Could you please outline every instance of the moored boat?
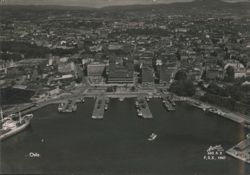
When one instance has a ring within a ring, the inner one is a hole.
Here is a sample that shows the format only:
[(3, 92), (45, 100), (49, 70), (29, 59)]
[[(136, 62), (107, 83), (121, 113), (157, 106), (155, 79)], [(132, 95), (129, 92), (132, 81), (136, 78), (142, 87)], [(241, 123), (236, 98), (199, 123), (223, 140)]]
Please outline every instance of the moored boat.
[(22, 117), (20, 112), (19, 115), (13, 114), (8, 116), (4, 118), (3, 117), (3, 113), (1, 109), (1, 121), (0, 136), (0, 140), (6, 139), (7, 138), (22, 131), (29, 125), (32, 118), (33, 118), (33, 114), (27, 114), (23, 116)]

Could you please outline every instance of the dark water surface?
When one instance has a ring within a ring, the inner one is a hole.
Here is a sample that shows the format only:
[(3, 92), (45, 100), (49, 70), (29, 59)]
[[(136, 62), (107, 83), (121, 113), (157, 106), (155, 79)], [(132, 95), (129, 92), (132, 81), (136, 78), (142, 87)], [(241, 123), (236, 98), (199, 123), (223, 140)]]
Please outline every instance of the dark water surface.
[[(208, 175), (238, 175), (249, 174), (249, 169), (243, 162), (227, 156), (225, 160), (218, 160), (210, 161), (202, 159), (209, 146), (221, 144), (225, 150), (232, 146), (241, 140), (246, 134), (243, 128), (239, 125), (211, 114), (207, 114), (198, 109), (196, 109), (184, 104), (178, 104), (176, 112), (167, 112), (161, 104), (160, 99), (152, 99), (149, 104), (155, 119), (142, 119), (137, 117), (133, 99), (129, 99), (122, 102), (114, 99), (110, 101), (110, 106), (108, 110), (105, 114), (105, 118), (99, 121), (91, 119), (94, 103), (94, 99), (87, 99), (84, 104), (79, 104), (77, 112), (66, 114), (59, 114), (55, 105), (48, 106), (35, 112), (35, 116), (30, 127), (21, 133), (2, 142), (1, 147), (1, 167), (2, 173), (36, 173), (49, 174), (53, 173), (60, 174), (157, 174), (168, 174), (172, 175), (177, 174)], [(146, 139), (153, 132), (159, 135), (155, 141), (150, 142)], [(29, 157), (30, 152), (39, 153), (41, 157), (37, 158)]]
[(6, 105), (22, 103), (26, 103), (30, 102), (30, 98), (34, 95), (35, 92), (30, 90), (26, 90), (11, 88), (0, 88), (0, 104), (2, 105)]

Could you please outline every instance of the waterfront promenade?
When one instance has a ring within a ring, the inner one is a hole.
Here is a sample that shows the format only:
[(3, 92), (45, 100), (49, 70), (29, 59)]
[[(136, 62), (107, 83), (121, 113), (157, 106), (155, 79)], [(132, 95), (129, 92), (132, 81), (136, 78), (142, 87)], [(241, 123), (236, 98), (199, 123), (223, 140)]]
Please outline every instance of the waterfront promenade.
[[(52, 104), (57, 104), (63, 102), (61, 101), (70, 100), (79, 100), (77, 99), (88, 97), (93, 98), (104, 95), (104, 93), (107, 98), (133, 98), (150, 95), (144, 92), (123, 92), (119, 93), (107, 92), (103, 93), (91, 92), (86, 91), (81, 93), (76, 94), (72, 94), (61, 96), (56, 98), (52, 98), (44, 100), (42, 100), (30, 103), (22, 104), (15, 107), (9, 108), (11, 109), (4, 110), (4, 115), (8, 115), (12, 113), (16, 113), (20, 111), (24, 114), (29, 113), (45, 106)], [(250, 116), (245, 115), (235, 112), (230, 111), (221, 107), (220, 107), (203, 102), (193, 98), (187, 97), (182, 97), (174, 95), (173, 96), (173, 100), (176, 101), (182, 101), (188, 103), (199, 103), (204, 106), (203, 107), (207, 108), (212, 107), (218, 109), (219, 109), (225, 113), (225, 115), (219, 115), (225, 118), (229, 119), (240, 124), (245, 124), (243, 125), (247, 127), (250, 122)], [(164, 98), (163, 94), (156, 93), (151, 96), (155, 97), (162, 97)]]
[[(180, 97), (175, 95), (174, 97), (175, 101), (183, 101), (187, 103), (200, 103), (205, 109), (212, 108), (218, 109), (225, 113), (224, 115), (220, 115), (220, 116), (228, 119), (240, 124), (244, 124), (243, 125), (250, 123), (250, 116), (242, 114), (235, 112), (230, 111), (222, 107), (217, 106), (215, 105), (209, 104), (193, 98), (187, 97)], [(247, 128), (247, 125), (246, 126)]]

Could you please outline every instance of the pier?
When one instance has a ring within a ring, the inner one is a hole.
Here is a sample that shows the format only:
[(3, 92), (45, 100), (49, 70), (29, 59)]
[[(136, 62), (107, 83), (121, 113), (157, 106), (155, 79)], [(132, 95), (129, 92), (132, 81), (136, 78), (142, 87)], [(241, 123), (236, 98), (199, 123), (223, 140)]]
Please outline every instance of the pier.
[(139, 110), (138, 108), (138, 113), (140, 113), (143, 118), (153, 118), (153, 116), (148, 105), (147, 101), (145, 96), (140, 96), (142, 97), (138, 97), (137, 102), (138, 100), (138, 106)]
[(75, 112), (77, 109), (77, 105), (75, 100), (67, 100), (67, 101), (60, 103), (58, 107), (58, 112)]
[(229, 155), (233, 157), (241, 160), (245, 162), (250, 163), (250, 139), (248, 138), (247, 138), (225, 152)]
[(175, 106), (174, 100), (173, 102), (169, 97), (163, 97), (163, 104), (165, 108), (169, 111), (175, 111), (176, 110), (174, 106)]
[(104, 95), (100, 96), (97, 96), (94, 107), (92, 117), (94, 119), (102, 119), (104, 118), (104, 114), (105, 110), (106, 99)]

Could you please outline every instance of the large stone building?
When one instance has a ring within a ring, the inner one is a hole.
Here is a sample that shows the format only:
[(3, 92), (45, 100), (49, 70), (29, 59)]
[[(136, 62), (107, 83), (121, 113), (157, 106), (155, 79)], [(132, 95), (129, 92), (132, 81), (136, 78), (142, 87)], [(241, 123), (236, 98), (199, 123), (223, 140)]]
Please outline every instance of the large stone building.
[(234, 76), (235, 78), (239, 78), (246, 77), (246, 69), (243, 64), (236, 60), (228, 60), (225, 65), (224, 68), (225, 73), (226, 71), (229, 66), (233, 67), (234, 71)]
[(132, 63), (130, 66), (130, 64), (126, 66), (120, 65), (116, 65), (113, 63), (112, 62), (109, 66), (108, 76), (107, 81), (107, 83), (112, 84), (133, 84), (134, 82), (134, 78), (133, 67)]
[(152, 67), (153, 66), (143, 66), (142, 69), (142, 84), (154, 84), (154, 71)]
[(167, 83), (167, 84), (171, 83), (174, 79), (175, 73), (176, 75), (177, 69), (175, 67), (161, 66), (158, 68), (160, 69), (159, 73), (160, 83), (162, 84)]
[(70, 63), (65, 62), (67, 63), (60, 63), (58, 66), (58, 72), (63, 73), (67, 73), (76, 72), (76, 67), (74, 62), (68, 62)]
[(90, 76), (100, 76), (100, 78), (103, 74), (105, 70), (106, 65), (102, 63), (96, 62), (94, 62), (87, 65), (87, 75)]

